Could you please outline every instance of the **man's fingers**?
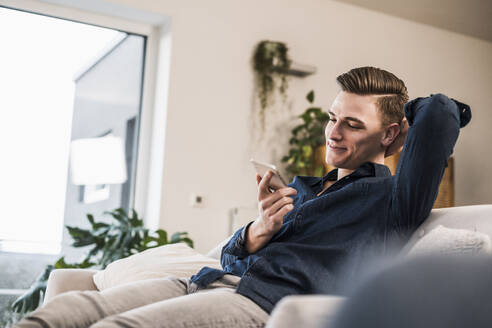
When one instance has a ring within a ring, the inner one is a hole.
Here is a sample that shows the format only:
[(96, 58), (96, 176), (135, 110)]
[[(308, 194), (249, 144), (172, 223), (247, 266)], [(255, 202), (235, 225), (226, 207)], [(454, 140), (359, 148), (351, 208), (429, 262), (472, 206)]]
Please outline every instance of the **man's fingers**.
[(401, 133), (402, 131), (405, 135), (408, 131), (409, 125), (408, 123), (408, 120), (404, 117), (401, 124)]
[(259, 186), (260, 183), (262, 179), (262, 178), (257, 172), (256, 177), (257, 186)]
[(401, 135), (405, 135), (407, 132), (409, 127), (408, 122), (408, 121), (405, 116), (400, 123), (400, 133)]
[(271, 216), (275, 214), (282, 208), (287, 205), (292, 204), (293, 204), (293, 198), (288, 196), (285, 196), (279, 199), (274, 203), (266, 210), (266, 214), (269, 216)]
[(283, 220), (286, 214), (292, 210), (293, 210), (294, 207), (293, 204), (289, 204), (285, 205), (276, 212), (275, 215), (271, 216), (271, 220), (274, 222), (278, 222), (279, 224), (283, 224)]
[(259, 195), (259, 203), (262, 210), (266, 210), (269, 208), (276, 202), (280, 199), (287, 196), (294, 196), (297, 194), (297, 190), (293, 188), (289, 187), (285, 187), (287, 188), (282, 188), (272, 193), (269, 192), (266, 196), (262, 197), (262, 195)]

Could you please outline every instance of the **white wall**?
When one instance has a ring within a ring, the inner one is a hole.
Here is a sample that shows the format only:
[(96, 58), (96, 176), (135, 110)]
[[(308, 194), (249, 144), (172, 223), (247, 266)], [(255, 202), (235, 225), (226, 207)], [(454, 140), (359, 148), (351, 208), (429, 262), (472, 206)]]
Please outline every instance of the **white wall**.
[[(173, 17), (170, 87), (166, 131), (161, 226), (170, 232), (188, 230), (199, 251), (206, 251), (226, 236), (228, 224), (227, 210), (234, 206), (256, 206), (256, 189), (254, 173), (248, 161), (251, 156), (280, 165), (280, 159), (286, 152), (290, 128), (296, 123), (292, 118), (306, 108), (305, 94), (313, 88), (317, 93), (317, 103), (327, 110), (337, 91), (335, 77), (353, 67), (370, 65), (390, 70), (405, 81), (411, 98), (441, 92), (472, 105), (473, 121), (462, 131), (455, 150), (456, 205), (492, 203), (492, 196), (486, 189), (492, 181), (491, 164), (492, 156), (488, 151), (492, 133), (489, 128), (492, 124), (490, 89), (492, 85), (492, 44), (484, 41), (352, 6), (326, 0), (268, 1), (255, 0), (245, 1), (194, 1), (112, 0), (117, 3)], [(305, 79), (291, 78), (287, 105), (281, 106), (280, 100), (268, 119), (268, 134), (262, 137), (257, 133), (252, 134), (253, 76), (250, 61), (256, 43), (265, 39), (284, 41), (288, 44), (292, 58), (296, 61), (317, 66), (319, 72)], [(202, 194), (205, 203), (203, 208), (189, 208), (188, 201), (191, 192)]]

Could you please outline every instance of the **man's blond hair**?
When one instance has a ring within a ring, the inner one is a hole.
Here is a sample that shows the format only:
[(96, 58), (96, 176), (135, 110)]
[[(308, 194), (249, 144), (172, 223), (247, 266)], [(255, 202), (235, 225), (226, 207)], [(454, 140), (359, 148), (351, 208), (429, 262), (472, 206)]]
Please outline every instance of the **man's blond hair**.
[(404, 104), (409, 100), (407, 89), (403, 81), (390, 72), (374, 67), (362, 67), (355, 68), (337, 77), (337, 82), (343, 91), (360, 95), (380, 95), (377, 100), (377, 105), (382, 117), (382, 122), (383, 126), (393, 123), (397, 123), (401, 122), (404, 116)]

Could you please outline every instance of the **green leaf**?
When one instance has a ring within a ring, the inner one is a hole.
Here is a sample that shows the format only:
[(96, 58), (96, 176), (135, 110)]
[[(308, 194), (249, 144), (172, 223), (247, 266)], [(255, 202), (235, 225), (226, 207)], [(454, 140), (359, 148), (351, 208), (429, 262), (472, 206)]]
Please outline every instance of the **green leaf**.
[(298, 139), (296, 137), (292, 137), (291, 139), (290, 137), (289, 144), (291, 145), (296, 143), (297, 141), (298, 143)]
[(133, 237), (133, 236), (130, 230), (122, 240), (122, 244), (120, 246), (121, 249), (126, 250), (130, 250), (133, 246), (134, 244), (132, 243)]
[(110, 225), (106, 225), (102, 227), (98, 227), (92, 230), (92, 234), (96, 240), (102, 238), (107, 235), (110, 230), (111, 230), (111, 226)]
[(66, 226), (66, 229), (67, 227), (69, 233), (74, 240), (72, 244), (72, 246), (77, 247), (81, 247), (93, 244), (95, 241), (95, 239), (91, 232), (88, 230), (75, 227)]
[(95, 265), (95, 263), (90, 262), (87, 258), (82, 262), (81, 263), (77, 263), (69, 264), (65, 262), (64, 256), (62, 256), (62, 257), (58, 259), (54, 266), (56, 269), (67, 268), (87, 268), (91, 267)]
[(191, 239), (186, 237), (187, 238), (183, 238), (182, 241), (189, 245), (192, 248), (194, 248), (194, 244), (192, 240)]
[(105, 227), (109, 226), (108, 225), (108, 224), (100, 222), (95, 222), (94, 217), (92, 214), (87, 214), (87, 218), (90, 223), (93, 230)]
[(310, 112), (305, 112), (299, 116), (304, 120), (306, 124), (309, 124), (312, 120), (311, 115), (310, 117)]
[(116, 208), (118, 209), (114, 209), (113, 212), (117, 213), (122, 216), (124, 217), (128, 217), (127, 214), (123, 208)]
[(168, 240), (167, 233), (165, 230), (159, 229), (155, 232), (158, 234), (158, 238), (154, 240), (160, 245), (164, 245), (169, 243)]
[(143, 246), (140, 248), (143, 250), (150, 249), (148, 248), (153, 248), (159, 246), (158, 241), (157, 243), (157, 238), (149, 236), (147, 236), (143, 241)]
[(91, 225), (92, 226), (94, 226), (95, 222), (94, 223), (94, 218), (92, 214), (87, 214), (87, 218)]
[(170, 243), (177, 243), (182, 241), (184, 237), (185, 239), (187, 235), (187, 233), (185, 232), (175, 232), (171, 237)]
[(108, 214), (121, 223), (123, 223), (123, 224), (128, 222), (126, 214), (123, 209), (119, 208), (112, 211), (105, 211), (104, 214)]
[(54, 265), (48, 265), (41, 274), (37, 277), (35, 281), (25, 293), (16, 299), (12, 305), (12, 311), (19, 313), (24, 313), (32, 311), (36, 309), (40, 304), (43, 298), (44, 294), (46, 290), (46, 286), (49, 275), (54, 268)]
[(292, 133), (295, 137), (297, 135), (299, 131), (304, 127), (302, 126), (297, 126), (296, 128), (292, 129)]
[(142, 227), (143, 225), (143, 220), (139, 219), (138, 216), (137, 211), (136, 213), (135, 209), (132, 209), (132, 214), (130, 219), (129, 220), (132, 226), (137, 227)]
[(306, 158), (312, 157), (311, 156), (313, 152), (313, 148), (309, 145), (304, 145), (302, 148), (303, 156)]
[(306, 99), (307, 99), (309, 103), (313, 103), (315, 95), (314, 94), (314, 90), (312, 90), (307, 94)]

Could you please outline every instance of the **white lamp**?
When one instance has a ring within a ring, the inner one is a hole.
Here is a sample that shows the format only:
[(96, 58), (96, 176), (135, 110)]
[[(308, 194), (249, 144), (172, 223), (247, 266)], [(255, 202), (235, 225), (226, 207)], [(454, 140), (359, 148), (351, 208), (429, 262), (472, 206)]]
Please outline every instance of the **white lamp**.
[(71, 176), (72, 183), (76, 185), (90, 185), (119, 184), (124, 183), (127, 179), (125, 155), (122, 138), (109, 135), (105, 137), (77, 139), (72, 141), (70, 154)]

